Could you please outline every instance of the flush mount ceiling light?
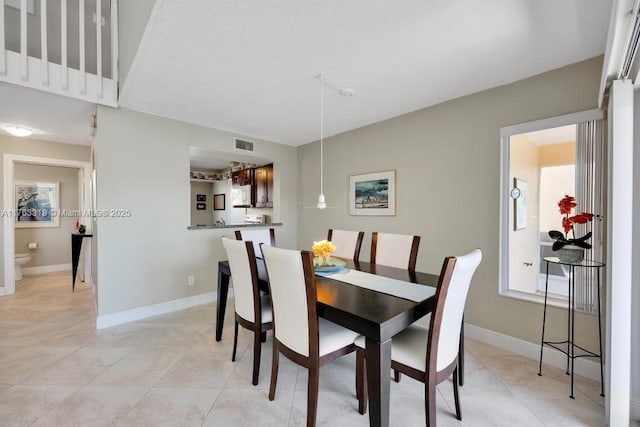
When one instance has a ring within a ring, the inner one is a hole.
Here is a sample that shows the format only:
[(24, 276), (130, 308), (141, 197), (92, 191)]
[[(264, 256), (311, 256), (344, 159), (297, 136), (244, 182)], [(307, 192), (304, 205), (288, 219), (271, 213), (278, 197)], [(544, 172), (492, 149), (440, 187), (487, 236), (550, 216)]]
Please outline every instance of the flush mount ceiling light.
[(323, 190), (323, 174), (324, 164), (323, 160), (324, 156), (324, 144), (323, 140), (324, 132), (324, 87), (325, 85), (335, 91), (342, 96), (351, 96), (354, 94), (354, 90), (349, 88), (340, 89), (328, 82), (323, 77), (321, 73), (313, 77), (318, 79), (320, 83), (320, 193), (318, 197), (318, 201), (316, 207), (319, 209), (323, 209), (327, 208), (325, 197)]
[(27, 137), (32, 135), (33, 131), (27, 128), (17, 125), (6, 125), (2, 128), (11, 134), (17, 137)]

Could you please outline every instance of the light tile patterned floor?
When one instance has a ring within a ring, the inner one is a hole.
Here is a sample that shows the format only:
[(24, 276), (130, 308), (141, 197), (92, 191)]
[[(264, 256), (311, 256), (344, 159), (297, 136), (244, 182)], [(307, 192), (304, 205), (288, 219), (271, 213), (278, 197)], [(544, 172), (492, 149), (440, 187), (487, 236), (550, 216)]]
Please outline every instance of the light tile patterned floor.
[[(306, 418), (306, 372), (282, 357), (276, 399), (271, 403), (267, 397), (271, 352), (271, 338), (264, 344), (259, 385), (255, 387), (250, 383), (252, 356), (249, 333), (241, 333), (238, 362), (230, 362), (232, 339), (232, 310), (228, 310), (223, 340), (218, 344), (214, 338), (215, 305), (210, 304), (100, 331), (95, 331), (95, 312), (93, 288), (80, 282), (72, 294), (69, 273), (26, 277), (17, 284), (17, 294), (0, 298), (0, 422), (4, 426), (57, 426), (61, 425), (116, 426), (162, 425), (171, 426), (303, 426)], [(576, 400), (568, 399), (568, 377), (560, 370), (547, 365), (544, 377), (537, 377), (537, 362), (467, 338), (466, 343), (466, 381), (461, 390), (463, 421), (459, 423), (454, 417), (452, 388), (450, 380), (438, 386), (437, 409), (438, 425), (501, 426), (604, 426), (603, 398), (599, 397), (599, 383), (576, 376)], [(322, 368), (317, 426), (367, 426), (369, 417), (358, 415), (354, 386), (355, 359), (352, 354)], [(423, 385), (404, 376), (402, 383), (391, 385), (391, 426), (424, 426)]]

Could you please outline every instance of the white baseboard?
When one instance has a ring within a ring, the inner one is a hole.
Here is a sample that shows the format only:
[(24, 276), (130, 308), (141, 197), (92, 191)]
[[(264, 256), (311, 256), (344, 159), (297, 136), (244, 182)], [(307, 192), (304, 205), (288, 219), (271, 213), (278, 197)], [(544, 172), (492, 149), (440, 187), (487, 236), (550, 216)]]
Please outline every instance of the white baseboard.
[(72, 264), (70, 263), (68, 264), (63, 264), (42, 266), (22, 268), (23, 276), (27, 276), (39, 274), (43, 274), (53, 272), (66, 271), (70, 271), (72, 268)]
[[(216, 301), (217, 297), (217, 292), (209, 292), (189, 297), (141, 307), (109, 314), (96, 316), (96, 329), (102, 329), (134, 321), (193, 307), (199, 305), (210, 303)], [(213, 323), (216, 318), (212, 318)]]
[(640, 400), (634, 399), (632, 397), (631, 402), (631, 419), (633, 420), (640, 421)]
[[(465, 323), (464, 328), (465, 336), (471, 338), (499, 347), (525, 357), (538, 361), (540, 357), (540, 345), (519, 339), (487, 329), (473, 325)], [(597, 361), (580, 358), (575, 360), (575, 373), (599, 382), (601, 378), (600, 365)], [(549, 347), (545, 346), (544, 351), (543, 362), (562, 369), (566, 369), (566, 355), (559, 351)]]

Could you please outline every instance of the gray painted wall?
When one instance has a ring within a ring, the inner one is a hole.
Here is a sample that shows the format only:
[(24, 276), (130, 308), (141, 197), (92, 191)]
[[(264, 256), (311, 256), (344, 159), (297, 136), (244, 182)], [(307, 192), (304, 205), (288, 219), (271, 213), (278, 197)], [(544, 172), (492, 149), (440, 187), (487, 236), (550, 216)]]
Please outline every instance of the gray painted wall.
[[(472, 324), (534, 343), (539, 343), (542, 317), (542, 305), (498, 296), (499, 249), (500, 127), (597, 107), (597, 97), (602, 61), (600, 57), (510, 84), (474, 94), (325, 139), (325, 193), (328, 205), (336, 205), (338, 209), (298, 209), (298, 246), (309, 248), (314, 240), (325, 238), (328, 227), (366, 231), (360, 259), (369, 260), (371, 231), (422, 235), (417, 264), (417, 270), (438, 273), (445, 256), (465, 253), (478, 246), (483, 252), (483, 260), (475, 276), (465, 314), (465, 320)], [(348, 184), (350, 175), (396, 169), (397, 216), (393, 217), (360, 217), (348, 215)], [(299, 200), (311, 205), (317, 197), (319, 173), (319, 146), (317, 142), (301, 146), (298, 152)], [(577, 314), (576, 330), (577, 338), (588, 347), (597, 348), (597, 317)], [(551, 308), (548, 329), (564, 339), (567, 311)]]
[[(64, 144), (21, 138), (10, 136), (0, 135), (0, 154), (28, 155), (29, 156), (70, 160), (85, 161), (90, 161), (90, 147), (70, 144)], [(0, 244), (0, 280), (4, 280), (4, 247)], [(0, 162), (0, 184), (2, 189), (4, 185), (3, 173), (4, 165)], [(2, 209), (12, 209), (12, 206), (4, 206), (4, 199), (0, 199), (0, 204), (2, 204)], [(0, 226), (0, 241), (4, 241), (4, 231)]]
[[(60, 216), (60, 227), (34, 228), (15, 228), (15, 253), (22, 253), (31, 252), (31, 261), (24, 266), (26, 267), (47, 266), (71, 263), (71, 255), (70, 234), (74, 231), (75, 223), (78, 218), (67, 216)], [(60, 186), (60, 202), (59, 209), (64, 210), (79, 210), (78, 168), (73, 168), (20, 164), (15, 164), (14, 179), (31, 180), (38, 180), (48, 182), (58, 182)], [(31, 242), (38, 242), (38, 249), (31, 251), (27, 250), (27, 244)]]
[[(61, 65), (61, 19), (61, 1), (48, 1), (47, 6), (47, 37), (48, 61)], [(67, 59), (69, 68), (79, 69), (79, 9), (77, 1), (67, 1)], [(85, 1), (85, 60), (86, 72), (96, 74), (96, 27), (92, 17), (96, 12), (95, 1)], [(41, 12), (40, 1), (36, 0), (34, 14), (27, 14), (27, 51), (30, 57), (41, 58)], [(106, 22), (102, 29), (102, 70), (104, 78), (111, 78), (111, 21), (110, 17), (111, 9), (108, 1), (102, 1), (101, 13)], [(7, 51), (20, 52), (20, 11), (5, 5), (5, 30)], [(132, 2), (121, 2), (119, 3), (140, 3), (140, 0)], [(146, 19), (143, 23), (137, 25), (145, 27)]]
[(119, 79), (121, 89), (126, 82), (126, 79), (132, 66), (141, 41), (149, 19), (155, 5), (155, 0), (136, 0), (134, 1), (120, 1), (119, 4), (119, 64)]
[[(233, 229), (186, 230), (190, 220), (189, 146), (219, 151), (233, 153), (233, 138), (244, 136), (123, 109), (114, 109), (98, 106), (99, 129), (96, 135), (95, 152), (98, 209), (131, 209), (131, 218), (97, 218), (98, 314), (103, 315), (214, 291), (216, 287), (217, 261), (227, 259), (220, 239), (222, 235), (233, 237)], [(285, 225), (276, 229), (278, 243), (284, 247), (295, 247), (297, 226), (296, 199), (298, 181), (296, 148), (251, 138), (255, 143), (255, 157), (274, 161), (274, 202), (273, 217)], [(187, 286), (187, 278), (190, 274), (196, 277), (195, 286)]]

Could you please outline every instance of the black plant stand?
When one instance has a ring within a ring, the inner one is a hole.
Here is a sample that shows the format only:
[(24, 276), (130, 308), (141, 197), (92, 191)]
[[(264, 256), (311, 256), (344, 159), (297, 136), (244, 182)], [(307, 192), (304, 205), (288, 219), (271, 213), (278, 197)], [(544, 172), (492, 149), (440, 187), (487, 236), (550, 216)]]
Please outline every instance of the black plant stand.
[[(545, 257), (546, 265), (546, 277), (542, 332), (539, 368), (538, 376), (542, 376), (542, 361), (544, 344), (562, 352), (567, 356), (567, 367), (566, 374), (571, 376), (571, 389), (570, 398), (574, 399), (574, 363), (576, 358), (585, 357), (589, 357), (598, 358), (600, 362), (601, 382), (601, 396), (604, 396), (604, 388), (602, 352), (601, 302), (600, 293), (600, 280), (601, 270), (606, 264), (597, 261), (585, 260), (576, 263), (560, 261), (558, 257)], [(598, 330), (599, 336), (599, 354), (585, 349), (575, 343), (575, 274), (576, 268), (595, 268), (597, 277)], [(555, 264), (564, 265), (569, 268), (569, 286), (567, 326), (567, 340), (561, 341), (544, 341), (546, 318), (548, 287), (549, 271), (549, 264)], [(582, 353), (576, 354), (577, 347)], [(566, 350), (563, 348), (566, 344)]]

